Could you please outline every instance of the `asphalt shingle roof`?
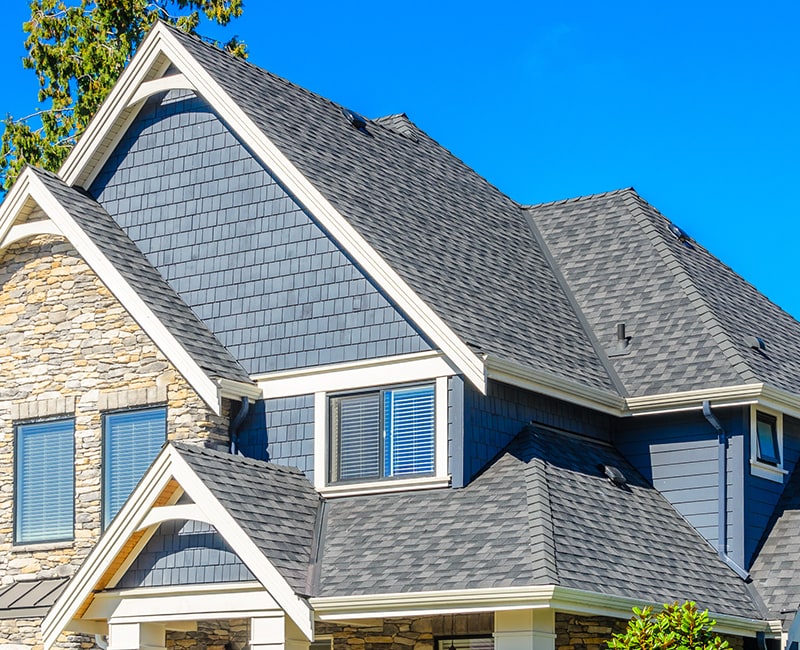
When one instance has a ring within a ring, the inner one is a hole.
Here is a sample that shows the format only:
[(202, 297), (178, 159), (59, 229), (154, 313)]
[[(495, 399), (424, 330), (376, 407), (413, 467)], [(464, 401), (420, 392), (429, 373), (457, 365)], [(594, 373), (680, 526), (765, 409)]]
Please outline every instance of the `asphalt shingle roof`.
[(368, 123), (364, 133), (352, 127), (336, 104), (175, 30), (175, 36), (293, 164), (463, 340), (474, 348), (588, 385), (614, 391), (614, 385), (530, 229), (519, 206), (400, 115)]
[(800, 465), (793, 472), (776, 507), (750, 571), (753, 579), (767, 607), (773, 616), (779, 617), (790, 624), (795, 613), (800, 607), (800, 537)]
[[(334, 499), (328, 502), (319, 592), (321, 596), (550, 584), (659, 603), (691, 598), (712, 611), (759, 618), (760, 614), (743, 581), (720, 560), (716, 552), (612, 446), (529, 426), (485, 472), (464, 489)], [(605, 464), (619, 468), (629, 480), (624, 488), (613, 485), (597, 466)]]
[(313, 559), (315, 532), (320, 497), (303, 473), (296, 469), (203, 448), (197, 445), (171, 443), (231, 515), (298, 594), (305, 595), (309, 593), (309, 567)]
[[(167, 283), (115, 221), (97, 202), (77, 189), (70, 187), (53, 174), (39, 169), (32, 169), (35, 173), (86, 233), (190, 355), (209, 375), (243, 382), (252, 383), (247, 373)], [(130, 314), (136, 319), (138, 314)]]
[[(800, 392), (800, 324), (770, 301), (696, 242), (682, 243), (669, 230), (670, 222), (631, 189), (530, 207), (527, 211), (532, 215), (581, 309), (605, 350), (611, 354), (612, 365), (631, 396), (763, 382), (794, 392)], [(615, 357), (616, 323), (625, 323), (631, 340), (625, 354)], [(768, 343), (765, 354), (750, 349), (743, 339), (747, 335), (759, 336)]]

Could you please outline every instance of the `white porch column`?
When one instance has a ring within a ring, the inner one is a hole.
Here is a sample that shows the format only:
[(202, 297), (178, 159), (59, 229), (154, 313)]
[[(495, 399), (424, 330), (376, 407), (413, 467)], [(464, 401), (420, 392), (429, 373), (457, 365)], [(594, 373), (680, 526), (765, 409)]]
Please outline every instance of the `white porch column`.
[(108, 650), (165, 650), (165, 625), (155, 623), (117, 623), (109, 622), (108, 629)]
[(281, 612), (251, 618), (251, 629), (250, 650), (308, 650), (309, 642), (295, 624)]
[(530, 609), (528, 610), (500, 611), (495, 613), (495, 629), (494, 633), (495, 645), (495, 650), (555, 650), (555, 615), (552, 609)]

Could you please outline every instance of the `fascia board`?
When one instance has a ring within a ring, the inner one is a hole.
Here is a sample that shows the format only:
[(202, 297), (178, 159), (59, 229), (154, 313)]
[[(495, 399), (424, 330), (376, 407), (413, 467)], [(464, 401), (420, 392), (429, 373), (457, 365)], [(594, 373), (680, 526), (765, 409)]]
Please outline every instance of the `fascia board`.
[[(137, 53), (123, 71), (108, 97), (103, 102), (61, 167), (58, 174), (67, 184), (85, 186), (89, 184), (111, 152), (127, 126), (133, 119), (138, 111), (137, 106), (131, 106), (131, 101), (156, 64), (160, 52), (159, 44), (166, 29), (160, 24), (156, 24), (138, 48)], [(98, 159), (98, 150), (105, 144), (109, 145)], [(119, 134), (114, 139), (113, 131), (116, 126), (121, 126)]]
[(586, 386), (557, 376), (551, 373), (543, 372), (522, 364), (493, 356), (486, 356), (487, 377), (505, 383), (609, 414), (621, 415), (625, 408), (625, 399), (611, 392)]
[[(647, 604), (638, 599), (602, 594), (552, 585), (540, 586), (421, 592), (332, 597), (320, 597), (309, 599), (318, 619), (323, 621), (354, 620), (389, 617), (397, 617), (485, 611), (500, 611), (545, 608), (572, 613), (630, 619), (633, 606), (640, 607)], [(775, 628), (773, 621), (741, 617), (711, 612), (712, 618), (717, 621), (717, 632), (751, 636), (760, 631), (771, 633)], [(655, 607), (661, 607), (662, 603), (648, 603)]]
[(240, 401), (242, 397), (246, 397), (251, 400), (258, 400), (263, 398), (263, 391), (258, 385), (222, 378), (216, 379), (219, 385), (221, 397)]
[(85, 183), (97, 163), (93, 159), (93, 151), (101, 145), (136, 94), (147, 73), (162, 52), (179, 68), (184, 77), (215, 110), (237, 135), (300, 203), (316, 218), (330, 235), (446, 355), (475, 387), (485, 393), (485, 370), (481, 360), (411, 288), (278, 149), (198, 62), (180, 44), (166, 28), (158, 24), (145, 40), (130, 66), (83, 135), (79, 144), (63, 165), (60, 174), (68, 184)]
[(181, 456), (173, 450), (173, 470), (175, 478), (188, 495), (200, 508), (205, 514), (205, 520), (214, 522), (215, 528), (288, 616), (309, 639), (313, 639), (313, 621), (312, 612), (307, 602), (298, 596), (282, 575), (258, 548), (250, 537), (238, 524)]
[(217, 415), (221, 412), (221, 402), (218, 386), (201, 368), (94, 243), (73, 219), (69, 213), (35, 175), (31, 174), (29, 189), (34, 199), (113, 294), (194, 389), (203, 400)]
[(141, 521), (172, 478), (171, 468), (174, 452), (170, 447), (166, 447), (159, 455), (118, 514), (84, 561), (78, 571), (69, 582), (65, 590), (50, 610), (42, 623), (43, 647), (47, 650), (55, 644), (61, 632), (65, 630), (84, 602), (91, 597), (96, 586), (109, 566), (122, 551), (130, 538), (137, 530)]
[(689, 391), (632, 397), (626, 399), (627, 410), (633, 415), (645, 414), (690, 408), (700, 408), (703, 401), (708, 400), (714, 405), (720, 406), (759, 399), (764, 388), (764, 384), (758, 383)]

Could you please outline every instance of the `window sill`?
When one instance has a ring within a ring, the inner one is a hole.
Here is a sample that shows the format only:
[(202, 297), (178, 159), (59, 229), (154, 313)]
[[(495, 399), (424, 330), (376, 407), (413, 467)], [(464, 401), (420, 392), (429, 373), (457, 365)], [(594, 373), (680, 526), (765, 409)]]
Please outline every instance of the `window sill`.
[(755, 460), (751, 459), (750, 464), (751, 475), (776, 482), (783, 483), (784, 477), (788, 472), (782, 468)]
[(319, 489), (319, 493), (323, 496), (329, 498), (399, 492), (450, 487), (450, 476), (447, 477), (430, 477), (375, 481), (369, 483), (334, 485), (326, 486)]
[(11, 548), (11, 552), (34, 552), (46, 550), (58, 550), (72, 547), (74, 543), (74, 540), (60, 540), (62, 541), (46, 542), (26, 543), (22, 542), (13, 544)]

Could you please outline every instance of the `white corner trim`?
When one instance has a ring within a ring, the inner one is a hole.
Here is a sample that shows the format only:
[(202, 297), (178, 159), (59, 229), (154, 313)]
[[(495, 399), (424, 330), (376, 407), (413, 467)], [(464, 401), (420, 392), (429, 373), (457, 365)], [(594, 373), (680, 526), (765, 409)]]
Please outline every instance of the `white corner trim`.
[(351, 390), (386, 385), (389, 378), (392, 384), (397, 384), (428, 380), (440, 376), (449, 376), (457, 373), (439, 352), (424, 352), (419, 354), (404, 355), (279, 372), (255, 377), (265, 399), (311, 394), (323, 391), (329, 392)]
[(435, 388), (435, 447), (434, 451), (435, 459), (435, 477), (447, 477), (449, 485), (448, 465), (449, 403), (449, 378), (445, 376), (436, 377)]
[(63, 236), (63, 234), (56, 224), (48, 218), (16, 225), (12, 226), (0, 243), (0, 251), (5, 249), (16, 242), (25, 239), (39, 235), (47, 234), (52, 235)]
[(189, 81), (185, 75), (181, 73), (175, 74), (142, 82), (137, 89), (126, 105), (126, 109), (154, 95), (165, 91), (182, 89), (194, 91), (196, 90), (195, 86)]
[(158, 23), (141, 45), (138, 52), (62, 167), (59, 175), (71, 186), (81, 180), (85, 182), (104, 155), (96, 155), (95, 150), (102, 147), (105, 140), (112, 137), (114, 128), (122, 128), (116, 123), (122, 117), (162, 53), (181, 70), (187, 81), (219, 114), (232, 130), (270, 170), (286, 189), (319, 221), (323, 228), (387, 294), (399, 307), (459, 369), (476, 388), (485, 392), (485, 375), (482, 361), (411, 288), (397, 273), (267, 137), (191, 54), (183, 47), (169, 30)]
[(221, 406), (218, 386), (186, 351), (172, 334), (90, 238), (73, 219), (69, 213), (33, 172), (26, 170), (26, 182), (30, 195), (53, 222), (55, 226), (70, 242), (81, 256), (141, 327), (212, 410), (219, 415)]

